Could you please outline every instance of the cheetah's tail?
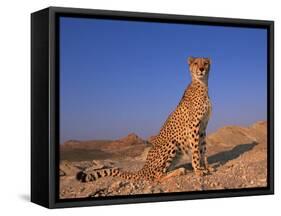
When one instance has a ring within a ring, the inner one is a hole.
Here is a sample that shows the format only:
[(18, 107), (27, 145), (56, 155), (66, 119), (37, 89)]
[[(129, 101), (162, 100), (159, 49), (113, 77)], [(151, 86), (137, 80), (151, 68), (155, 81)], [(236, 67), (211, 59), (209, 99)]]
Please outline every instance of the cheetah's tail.
[(119, 168), (106, 168), (108, 169), (104, 169), (88, 171), (87, 170), (78, 172), (76, 176), (76, 179), (82, 182), (88, 182), (95, 181), (100, 178), (108, 176), (117, 176), (127, 180), (131, 180), (131, 179), (135, 180), (139, 179), (139, 177), (138, 173), (121, 171)]

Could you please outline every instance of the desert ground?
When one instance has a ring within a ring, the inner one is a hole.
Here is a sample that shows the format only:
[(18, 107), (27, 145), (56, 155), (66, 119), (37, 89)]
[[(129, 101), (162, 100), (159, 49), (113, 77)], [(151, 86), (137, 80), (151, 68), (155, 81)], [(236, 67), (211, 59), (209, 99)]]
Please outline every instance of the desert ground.
[(209, 164), (216, 170), (210, 174), (202, 177), (197, 177), (192, 171), (189, 155), (180, 161), (177, 168), (185, 171), (182, 175), (168, 179), (161, 183), (133, 182), (127, 181), (117, 177), (109, 177), (101, 178), (94, 182), (82, 183), (76, 180), (76, 174), (83, 169), (90, 167), (94, 169), (100, 169), (110, 167), (119, 167), (125, 170), (133, 171), (141, 168), (144, 164), (147, 153), (151, 146), (147, 141), (142, 139), (133, 133), (125, 137), (118, 140), (102, 140), (86, 141), (70, 140), (61, 145), (60, 164), (60, 199), (71, 198), (94, 197), (105, 196), (126, 195), (191, 191), (212, 190), (259, 187), (263, 187), (267, 186), (267, 121), (259, 121), (247, 127), (229, 126), (221, 128), (207, 137), (207, 147)]

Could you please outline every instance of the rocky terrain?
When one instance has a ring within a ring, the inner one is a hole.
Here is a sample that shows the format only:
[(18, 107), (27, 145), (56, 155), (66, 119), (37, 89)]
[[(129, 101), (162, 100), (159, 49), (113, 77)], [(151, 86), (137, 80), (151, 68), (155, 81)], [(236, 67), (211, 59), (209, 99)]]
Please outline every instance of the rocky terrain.
[(228, 126), (220, 129), (207, 137), (208, 155), (208, 161), (215, 171), (209, 175), (202, 177), (196, 177), (192, 171), (189, 157), (187, 156), (179, 163), (177, 169), (181, 169), (184, 173), (180, 176), (171, 178), (161, 183), (134, 182), (126, 181), (117, 177), (106, 177), (90, 183), (81, 183), (75, 179), (76, 173), (86, 168), (91, 167), (98, 169), (109, 167), (118, 167), (132, 171), (140, 169), (143, 165), (148, 151), (151, 145), (134, 134), (129, 134), (128, 136), (115, 141), (78, 141), (72, 140), (65, 143), (61, 146), (60, 181), (60, 198), (96, 197), (103, 196), (125, 195), (153, 193), (211, 190), (258, 187), (265, 187), (267, 184), (267, 123), (264, 121), (260, 121), (248, 127)]

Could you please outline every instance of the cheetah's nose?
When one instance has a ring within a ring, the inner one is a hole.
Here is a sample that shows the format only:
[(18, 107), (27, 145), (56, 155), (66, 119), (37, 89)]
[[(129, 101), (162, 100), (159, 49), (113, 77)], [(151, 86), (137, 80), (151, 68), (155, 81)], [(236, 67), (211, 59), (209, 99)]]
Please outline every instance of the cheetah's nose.
[(202, 72), (204, 71), (204, 68), (202, 67), (198, 69)]

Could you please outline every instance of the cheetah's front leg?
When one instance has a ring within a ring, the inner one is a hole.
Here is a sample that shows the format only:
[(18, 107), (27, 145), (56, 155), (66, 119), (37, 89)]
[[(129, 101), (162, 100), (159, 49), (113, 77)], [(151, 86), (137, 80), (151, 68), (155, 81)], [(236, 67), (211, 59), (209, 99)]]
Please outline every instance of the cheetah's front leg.
[(200, 132), (199, 133), (199, 148), (201, 157), (200, 164), (205, 169), (206, 173), (208, 173), (214, 171), (214, 170), (208, 163), (208, 161), (206, 153), (206, 135), (205, 128)]
[(198, 176), (202, 176), (206, 173), (204, 168), (201, 163), (202, 159), (202, 156), (200, 150), (200, 138), (199, 134), (200, 128), (200, 124), (198, 121), (197, 124), (192, 124), (196, 126), (194, 126), (189, 129), (189, 139), (191, 148), (192, 156), (192, 166), (196, 175)]

